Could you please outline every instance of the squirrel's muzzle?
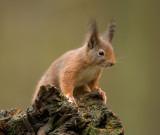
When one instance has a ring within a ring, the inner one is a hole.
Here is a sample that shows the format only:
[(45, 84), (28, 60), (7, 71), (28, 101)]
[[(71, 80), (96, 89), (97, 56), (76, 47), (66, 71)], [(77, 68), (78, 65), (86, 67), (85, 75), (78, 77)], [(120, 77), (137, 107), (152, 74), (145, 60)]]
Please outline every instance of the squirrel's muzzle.
[(114, 63), (116, 62), (109, 62), (108, 66), (110, 67), (116, 64)]

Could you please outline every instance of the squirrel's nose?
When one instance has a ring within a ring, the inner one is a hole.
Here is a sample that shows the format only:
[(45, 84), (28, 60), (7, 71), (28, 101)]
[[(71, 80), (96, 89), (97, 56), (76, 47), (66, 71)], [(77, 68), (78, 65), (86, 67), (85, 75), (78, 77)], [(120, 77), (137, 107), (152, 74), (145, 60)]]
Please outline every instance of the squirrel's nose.
[(114, 62), (110, 62), (109, 65), (110, 67), (114, 65), (116, 63)]

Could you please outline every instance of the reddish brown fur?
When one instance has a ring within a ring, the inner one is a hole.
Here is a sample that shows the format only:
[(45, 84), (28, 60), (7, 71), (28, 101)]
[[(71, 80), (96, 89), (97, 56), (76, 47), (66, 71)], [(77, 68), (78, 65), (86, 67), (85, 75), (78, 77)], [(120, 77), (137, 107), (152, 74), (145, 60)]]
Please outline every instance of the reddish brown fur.
[[(73, 96), (73, 90), (76, 88), (82, 87), (87, 90), (89, 91), (94, 90), (92, 89), (97, 90), (102, 94), (104, 98), (104, 102), (106, 102), (105, 95), (105, 94), (102, 90), (98, 88), (98, 81), (100, 77), (103, 68), (105, 67), (112, 66), (115, 62), (114, 56), (113, 49), (110, 43), (113, 37), (113, 31), (110, 33), (108, 33), (101, 37), (98, 34), (97, 26), (96, 21), (92, 21), (92, 22), (90, 26), (90, 33), (87, 40), (86, 39), (85, 45), (80, 48), (68, 52), (63, 55), (52, 63), (52, 64), (41, 79), (37, 87), (34, 95), (33, 100), (34, 101), (38, 93), (40, 86), (47, 84), (52, 84), (62, 91), (63, 94), (67, 97), (74, 103), (76, 103)], [(101, 56), (98, 54), (100, 49), (104, 52), (104, 56)]]

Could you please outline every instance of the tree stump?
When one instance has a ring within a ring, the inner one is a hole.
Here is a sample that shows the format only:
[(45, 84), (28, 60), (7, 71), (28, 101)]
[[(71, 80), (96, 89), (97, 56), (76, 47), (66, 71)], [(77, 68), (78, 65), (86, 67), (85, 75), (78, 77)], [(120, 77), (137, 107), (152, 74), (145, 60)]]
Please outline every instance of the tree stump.
[(0, 135), (124, 135), (123, 127), (120, 120), (117, 115), (112, 112), (107, 105), (102, 102), (103, 96), (96, 91), (89, 92), (81, 94), (80, 96), (76, 97), (77, 106), (69, 102), (63, 95), (60, 90), (50, 85), (41, 86), (40, 90), (34, 103), (28, 108), (26, 112), (24, 112), (19, 109), (12, 109), (8, 111), (0, 110)]

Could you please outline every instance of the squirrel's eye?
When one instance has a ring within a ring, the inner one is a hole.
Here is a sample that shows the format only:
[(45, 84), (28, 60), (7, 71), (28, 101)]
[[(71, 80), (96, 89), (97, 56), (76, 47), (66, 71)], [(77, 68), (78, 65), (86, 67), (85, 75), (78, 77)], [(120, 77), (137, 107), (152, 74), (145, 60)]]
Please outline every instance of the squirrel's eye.
[(104, 55), (104, 51), (103, 50), (99, 50), (99, 55), (103, 56)]

